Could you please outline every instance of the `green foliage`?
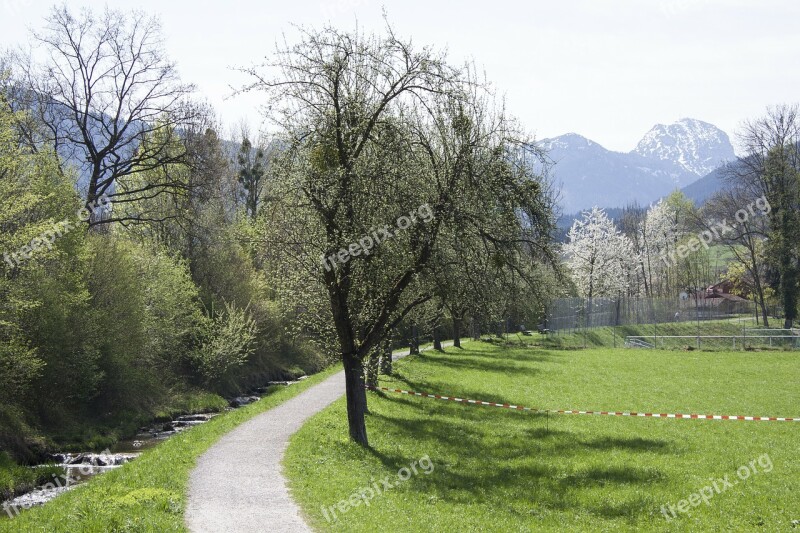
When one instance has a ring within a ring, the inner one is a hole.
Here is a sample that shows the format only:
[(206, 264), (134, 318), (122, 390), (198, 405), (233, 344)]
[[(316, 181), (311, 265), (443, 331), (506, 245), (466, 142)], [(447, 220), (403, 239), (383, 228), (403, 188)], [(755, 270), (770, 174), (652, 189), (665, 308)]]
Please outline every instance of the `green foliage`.
[(222, 411), (229, 406), (229, 402), (217, 394), (205, 391), (201, 389), (193, 389), (172, 395), (168, 400), (164, 408), (153, 411), (154, 419), (163, 420), (171, 420), (175, 417), (182, 414), (194, 414), (201, 413), (218, 412)]
[(204, 340), (196, 353), (196, 364), (200, 373), (208, 383), (222, 377), (230, 370), (242, 365), (254, 352), (254, 346), (258, 332), (255, 321), (251, 318), (247, 309), (240, 309), (230, 304), (226, 304), (224, 311), (210, 318)]
[(239, 151), (237, 155), (238, 171), (238, 182), (241, 187), (246, 211), (251, 219), (256, 219), (258, 214), (258, 210), (262, 197), (266, 167), (265, 163), (266, 155), (264, 149), (260, 147), (254, 148), (250, 140), (245, 136), (242, 141)]
[[(81, 253), (82, 232), (56, 223), (64, 221), (74, 225), (78, 223), (75, 213), (79, 205), (77, 196), (60, 170), (57, 161), (46, 152), (36, 152), (19, 147), (14, 126), (17, 117), (9, 112), (4, 97), (0, 95), (0, 230), (0, 253), (7, 254), (0, 266), (0, 366), (0, 394), (6, 402), (19, 403), (29, 400), (34, 387), (46, 391), (51, 378), (56, 375), (60, 383), (66, 383), (67, 395), (82, 389), (90, 396), (93, 390), (92, 369), (93, 351), (79, 338), (80, 318), (86, 311), (87, 294), (83, 283), (80, 262), (75, 255)], [(84, 361), (85, 376), (70, 360)], [(22, 258), (18, 261), (12, 258), (17, 254)]]
[(2, 386), (0, 386), (0, 402), (9, 403), (13, 400), (18, 400), (27, 395), (29, 383), (41, 375), (41, 371), (45, 364), (36, 354), (36, 350), (30, 348), (27, 342), (17, 337), (6, 338), (0, 346), (0, 376), (2, 376)]
[[(179, 162), (184, 149), (172, 126), (160, 123), (155, 131), (145, 137), (141, 151), (151, 156), (138, 162), (138, 168), (142, 169), (120, 183), (119, 193), (126, 197), (126, 201), (115, 208), (113, 214), (115, 218), (130, 221), (129, 232), (140, 239), (175, 248), (183, 246), (184, 235), (180, 223), (186, 218), (191, 186), (191, 172), (185, 163)], [(157, 164), (159, 158), (167, 158), (176, 162)]]
[[(15, 253), (64, 221), (71, 225), (47, 245), (42, 245), (22, 261), (0, 261), (0, 398), (17, 417), (0, 419), (0, 445), (27, 459), (53, 442), (37, 438), (37, 432), (49, 435), (66, 446), (104, 446), (133, 431), (151, 416), (188, 411), (220, 410), (227, 403), (215, 392), (236, 391), (284, 376), (283, 368), (308, 372), (320, 368), (319, 359), (301, 343), (291, 344), (282, 340), (284, 328), (262, 273), (255, 268), (251, 253), (237, 241), (237, 229), (224, 216), (222, 177), (208, 175), (226, 168), (220, 161), (219, 140), (212, 133), (192, 137), (196, 157), (205, 159), (207, 166), (190, 167), (176, 163), (147, 170), (125, 182), (130, 189), (164, 181), (166, 172), (174, 184), (179, 175), (186, 188), (114, 207), (116, 217), (146, 216), (154, 222), (88, 232), (75, 213), (81, 203), (68, 178), (47, 150), (31, 151), (19, 147), (14, 126), (22, 118), (9, 114), (4, 103), (0, 115), (0, 252)], [(200, 184), (191, 195), (187, 191), (194, 181)], [(180, 151), (172, 136), (172, 150)]]
[(779, 274), (773, 288), (779, 292), (786, 319), (790, 322), (797, 318), (800, 299), (800, 249), (797, 238), (797, 231), (800, 224), (800, 170), (797, 166), (798, 154), (798, 146), (785, 146), (777, 145), (768, 152), (764, 167), (764, 180), (768, 185), (768, 189), (771, 193), (770, 203), (773, 207), (770, 213), (771, 229), (770, 237), (767, 243), (767, 254), (768, 262)]
[(143, 325), (145, 344), (142, 353), (145, 365), (154, 365), (163, 370), (178, 372), (185, 356), (197, 343), (204, 320), (200, 304), (199, 291), (191, 277), (188, 261), (171, 255), (167, 250), (160, 248), (154, 251), (139, 248), (135, 257), (137, 269), (144, 286), (144, 312)]

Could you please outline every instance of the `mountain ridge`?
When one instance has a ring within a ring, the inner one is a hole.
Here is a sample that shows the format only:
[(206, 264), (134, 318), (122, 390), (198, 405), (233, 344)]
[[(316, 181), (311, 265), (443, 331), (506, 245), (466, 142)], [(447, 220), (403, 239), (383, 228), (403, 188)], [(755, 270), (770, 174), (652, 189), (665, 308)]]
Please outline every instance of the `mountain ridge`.
[(645, 205), (675, 190), (684, 188), (707, 175), (723, 164), (736, 158), (733, 147), (727, 134), (712, 124), (694, 118), (683, 118), (671, 124), (655, 124), (629, 153), (609, 150), (593, 140), (573, 132), (539, 141), (538, 145), (547, 151), (550, 159), (554, 164), (551, 175), (556, 183), (562, 185), (559, 202), (564, 212), (574, 212), (594, 206), (619, 207), (633, 203)]

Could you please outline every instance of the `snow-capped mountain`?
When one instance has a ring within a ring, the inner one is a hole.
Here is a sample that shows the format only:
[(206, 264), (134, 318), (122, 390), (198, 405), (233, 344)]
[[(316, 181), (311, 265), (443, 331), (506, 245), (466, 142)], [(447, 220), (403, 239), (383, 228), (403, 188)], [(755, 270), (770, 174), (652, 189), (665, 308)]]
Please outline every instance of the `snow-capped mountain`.
[(735, 154), (728, 135), (714, 125), (695, 119), (685, 118), (669, 125), (657, 124), (645, 135), (633, 151), (646, 158), (669, 162), (697, 176), (704, 176), (719, 167), (721, 163), (735, 159)]
[(551, 172), (556, 185), (561, 185), (560, 205), (565, 213), (571, 213), (597, 205), (605, 207), (621, 207), (634, 202), (644, 206), (671, 192), (695, 182), (727, 161), (735, 159), (734, 151), (727, 134), (713, 125), (694, 119), (682, 119), (672, 125), (655, 125), (631, 152), (624, 153), (607, 150), (597, 143), (574, 133), (543, 140), (539, 143), (548, 153), (555, 165)]

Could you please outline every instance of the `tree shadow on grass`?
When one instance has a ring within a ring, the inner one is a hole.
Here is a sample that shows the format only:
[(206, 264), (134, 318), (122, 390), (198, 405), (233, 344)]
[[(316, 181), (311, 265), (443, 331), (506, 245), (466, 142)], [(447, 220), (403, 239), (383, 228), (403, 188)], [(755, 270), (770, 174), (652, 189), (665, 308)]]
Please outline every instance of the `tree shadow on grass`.
[[(396, 404), (404, 405), (411, 408), (418, 409), (424, 408), (423, 404), (411, 398), (395, 395), (397, 394), (378, 390), (379, 391), (371, 391), (371, 394), (380, 399), (390, 401)], [(368, 394), (368, 403), (370, 398)]]
[(581, 443), (588, 448), (599, 450), (614, 450), (625, 449), (631, 451), (637, 451), (654, 453), (677, 453), (676, 449), (668, 441), (642, 438), (638, 437), (632, 438), (622, 438), (605, 437), (590, 441), (585, 441)]
[[(430, 405), (423, 404), (423, 398), (419, 400), (393, 397), (386, 397), (382, 400), (416, 409), (424, 409), (425, 420), (415, 419), (411, 420), (387, 415), (377, 410), (369, 415), (380, 419), (397, 427), (397, 437), (409, 434), (419, 435), (421, 439), (428, 439), (433, 442), (442, 441), (457, 446), (467, 440), (481, 437), (471, 434), (465, 423), (485, 424), (488, 416), (497, 418), (498, 423), (512, 422), (517, 425), (515, 432), (523, 442), (528, 443), (527, 453), (534, 448), (541, 448), (545, 447), (561, 456), (567, 456), (577, 453), (614, 451), (632, 453), (652, 453), (676, 455), (685, 453), (676, 443), (661, 439), (604, 437), (588, 440), (580, 438), (575, 432), (556, 428), (551, 429), (546, 418), (557, 416), (540, 413), (521, 412), (488, 407), (469, 407), (438, 400), (429, 400), (437, 403)], [(454, 419), (458, 422), (447, 422), (441, 418)]]
[(487, 359), (482, 358), (464, 359), (456, 357), (452, 358), (444, 357), (428, 358), (425, 362), (425, 366), (440, 366), (457, 370), (472, 370), (497, 373), (505, 375), (515, 375), (534, 376), (539, 374), (542, 371), (533, 367), (519, 364), (512, 361), (506, 361), (497, 358)]
[[(411, 392), (421, 392), (465, 399), (470, 399), (505, 404), (515, 404), (499, 394), (482, 391), (469, 390), (458, 384), (449, 385), (448, 390), (441, 390), (441, 385), (432, 383), (426, 380), (420, 380), (414, 381), (407, 378), (399, 372), (395, 372), (392, 377), (397, 381), (402, 382)], [(424, 401), (445, 403), (447, 401), (428, 398), (419, 398)], [(471, 405), (471, 407), (480, 407), (491, 409), (493, 407)], [(394, 393), (388, 393), (388, 396), (394, 396)]]
[[(443, 417), (408, 419), (379, 413), (372, 416), (380, 419), (384, 437), (391, 443), (413, 434), (418, 450), (429, 450), (435, 469), (428, 475), (418, 474), (410, 479), (402, 489), (454, 504), (483, 504), (495, 508), (508, 508), (510, 499), (518, 506), (589, 514), (604, 518), (634, 521), (643, 516), (651, 514), (658, 505), (651, 493), (651, 488), (668, 482), (666, 475), (659, 467), (641, 466), (635, 463), (599, 465), (592, 458), (598, 450), (620, 449), (635, 453), (646, 452), (656, 449), (666, 453), (670, 446), (667, 442), (644, 439), (604, 439), (581, 441), (573, 432), (561, 430), (548, 431), (543, 428), (524, 428), (513, 438), (504, 438), (501, 447), (485, 434), (474, 431), (475, 426)], [(392, 446), (385, 449), (370, 448), (369, 452), (392, 472), (409, 465), (414, 458), (401, 455), (404, 448)], [(613, 501), (597, 497), (599, 491), (614, 491)], [(510, 428), (497, 425), (492, 431), (499, 431), (503, 438)]]
[(490, 351), (471, 349), (469, 347), (460, 349), (449, 347), (445, 349), (444, 353), (438, 352), (434, 354), (442, 357), (465, 358), (482, 358), (496, 360), (511, 360), (523, 362), (553, 362), (562, 359), (567, 356), (560, 354), (556, 354), (536, 348), (525, 348), (517, 346), (510, 346), (510, 347), (494, 345), (484, 342), (484, 346), (491, 346), (496, 351)]
[[(397, 404), (402, 404), (415, 409), (424, 409), (429, 412), (454, 416), (464, 420), (485, 420), (485, 410), (496, 411), (498, 416), (523, 416), (529, 419), (540, 421), (561, 415), (526, 411), (507, 410), (490, 406), (477, 406), (473, 404), (463, 404), (444, 400), (419, 397), (401, 396), (397, 394), (379, 391), (375, 394), (382, 399)], [(625, 450), (664, 454), (677, 454), (679, 449), (667, 440), (638, 437), (629, 438), (611, 437), (607, 436), (579, 443), (587, 448), (600, 451)], [(408, 379), (399, 372), (392, 377), (405, 384), (412, 391), (439, 394), (462, 398), (479, 400), (503, 404), (516, 405), (516, 403), (501, 395), (475, 391), (470, 391), (456, 385), (453, 386), (453, 390), (444, 392), (437, 390), (437, 386), (423, 381), (413, 381)], [(543, 428), (526, 429), (532, 439), (550, 436), (552, 432)], [(528, 408), (537, 408), (528, 404)]]
[(664, 476), (659, 470), (642, 468), (628, 468), (611, 467), (607, 468), (592, 468), (588, 470), (566, 476), (560, 479), (561, 484), (573, 487), (602, 486), (613, 484), (645, 484), (654, 483), (662, 480)]

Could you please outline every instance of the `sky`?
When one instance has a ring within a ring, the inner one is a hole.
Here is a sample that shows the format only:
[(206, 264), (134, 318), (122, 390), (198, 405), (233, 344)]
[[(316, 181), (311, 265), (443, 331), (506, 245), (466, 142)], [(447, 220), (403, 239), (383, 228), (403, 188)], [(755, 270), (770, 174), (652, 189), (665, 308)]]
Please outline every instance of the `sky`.
[[(579, 133), (612, 150), (629, 151), (651, 127), (689, 117), (713, 123), (734, 137), (742, 121), (762, 115), (768, 105), (800, 101), (800, 32), (795, 28), (800, 17), (800, 2), (793, 0), (556, 0), (503, 1), (373, 0), (301, 0), (229, 2), (201, 0), (140, 0), (126, 2), (109, 0), (107, 6), (127, 10), (134, 6), (161, 17), (168, 55), (178, 64), (183, 79), (198, 85), (198, 94), (213, 105), (229, 132), (245, 121), (254, 130), (262, 123), (259, 108), (262, 98), (259, 94), (232, 96), (233, 90), (248, 80), (234, 69), (261, 62), (273, 52), (278, 41), (297, 41), (297, 25), (310, 28), (329, 23), (339, 28), (381, 32), (385, 28), (384, 10), (398, 35), (413, 39), (414, 43), (447, 50), (453, 64), (469, 60), (482, 68), (498, 93), (505, 96), (508, 108), (536, 138), (542, 139), (570, 132)], [(0, 50), (26, 44), (30, 30), (40, 28), (53, 2), (34, 0), (0, 0)], [(106, 2), (69, 1), (68, 6), (102, 9)]]

